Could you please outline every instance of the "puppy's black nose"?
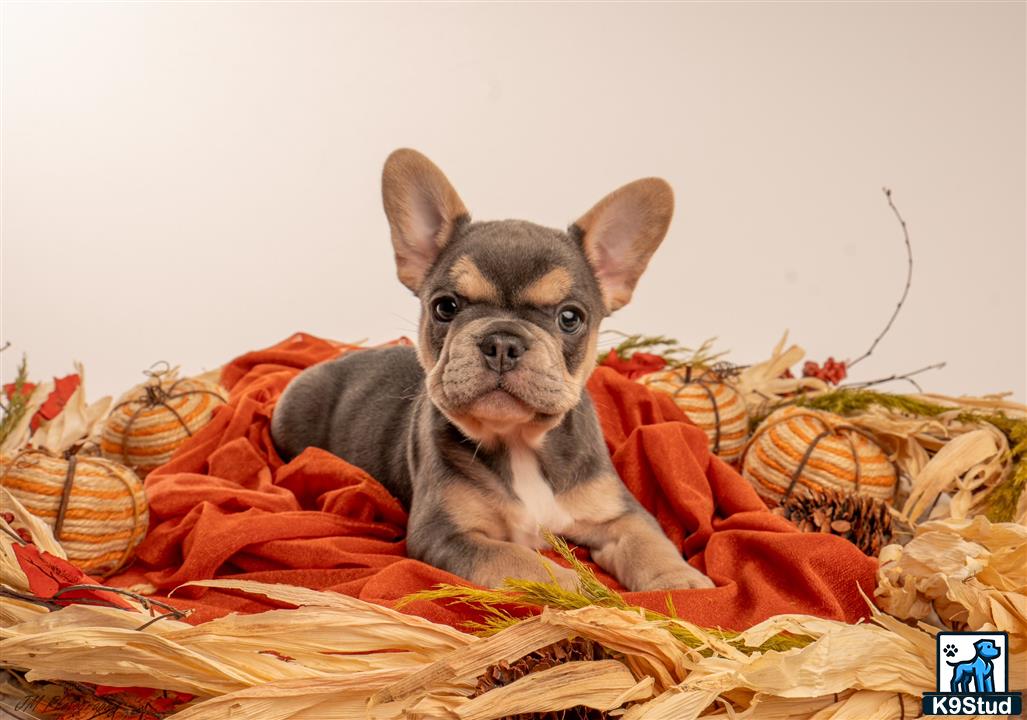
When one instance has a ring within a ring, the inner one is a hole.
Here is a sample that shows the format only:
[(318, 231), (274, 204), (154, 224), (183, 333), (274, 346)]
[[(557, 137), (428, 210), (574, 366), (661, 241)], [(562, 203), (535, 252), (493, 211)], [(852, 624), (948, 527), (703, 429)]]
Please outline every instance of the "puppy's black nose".
[(524, 339), (512, 334), (503, 332), (496, 332), (487, 336), (479, 343), (479, 347), (485, 359), (486, 364), (495, 371), (500, 373), (512, 370), (526, 350)]

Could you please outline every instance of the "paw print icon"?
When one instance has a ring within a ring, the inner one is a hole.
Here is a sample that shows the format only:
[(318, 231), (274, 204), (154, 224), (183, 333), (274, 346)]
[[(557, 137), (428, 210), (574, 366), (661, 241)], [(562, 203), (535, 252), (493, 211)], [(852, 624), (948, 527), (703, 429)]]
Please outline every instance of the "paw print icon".
[(953, 644), (947, 644), (943, 649), (943, 653), (948, 657), (954, 657), (957, 653), (957, 647)]

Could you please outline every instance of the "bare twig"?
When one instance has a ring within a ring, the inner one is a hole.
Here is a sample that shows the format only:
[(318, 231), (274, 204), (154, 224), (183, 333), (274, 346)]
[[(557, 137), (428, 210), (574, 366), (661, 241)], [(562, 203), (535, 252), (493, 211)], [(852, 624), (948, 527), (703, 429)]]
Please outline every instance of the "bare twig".
[(919, 393), (924, 391), (916, 381), (912, 379), (915, 376), (931, 370), (940, 369), (946, 366), (946, 362), (941, 362), (926, 366), (910, 372), (901, 374), (896, 374), (883, 378), (863, 382), (846, 384), (838, 387), (846, 389), (863, 389), (874, 386), (893, 381), (905, 381), (910, 383), (916, 388)]
[(890, 188), (882, 188), (889, 206), (900, 224), (903, 233), (908, 263), (906, 281), (902, 294), (889, 320), (884, 328), (864, 354), (847, 363), (847, 367), (850, 368), (872, 354), (878, 344), (889, 331), (904, 304), (910, 289), (913, 270), (913, 257), (907, 225), (905, 221), (892, 200), (892, 194)]

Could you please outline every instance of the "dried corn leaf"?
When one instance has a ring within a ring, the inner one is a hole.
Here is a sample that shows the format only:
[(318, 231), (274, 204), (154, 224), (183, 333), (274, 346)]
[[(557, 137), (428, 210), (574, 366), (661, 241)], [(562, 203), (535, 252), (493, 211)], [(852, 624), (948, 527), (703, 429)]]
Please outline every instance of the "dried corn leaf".
[(9, 596), (5, 596), (0, 603), (0, 628), (25, 622), (35, 619), (39, 615), (49, 613), (48, 608), (38, 603)]
[(905, 522), (913, 524), (927, 512), (943, 492), (958, 484), (961, 492), (969, 493), (988, 478), (995, 476), (995, 467), (1000, 473), (1001, 469), (995, 462), (1001, 455), (994, 434), (984, 429), (979, 429), (959, 436), (946, 443), (913, 480), (909, 496), (900, 514)]
[(806, 647), (780, 652), (755, 653), (743, 660), (717, 657), (704, 658), (693, 667), (687, 681), (688, 688), (713, 690), (719, 693), (734, 688), (743, 688), (783, 697), (818, 697), (852, 688), (883, 690), (918, 695), (933, 688), (935, 678), (924, 653), (926, 647), (933, 647), (930, 636), (921, 630), (909, 629), (923, 637), (924, 642), (915, 642), (884, 627), (870, 624), (850, 625), (812, 618), (806, 624), (797, 616), (790, 616), (788, 624), (801, 632), (817, 639)]
[(902, 720), (922, 714), (921, 698), (899, 693), (889, 693), (867, 690), (861, 690), (815, 716), (814, 720)]
[(420, 667), (451, 649), (452, 645), (432, 647), (417, 644), (424, 635), (400, 622), (383, 622), (376, 606), (362, 602), (363, 608), (303, 608), (271, 611), (253, 615), (230, 615), (194, 627), (168, 619), (152, 624), (142, 632), (135, 629), (150, 618), (141, 614), (89, 606), (75, 606), (4, 629), (0, 643), (5, 663), (30, 671), (34, 679), (66, 679), (112, 685), (140, 685), (210, 696), (281, 679), (321, 677), (330, 674)]
[(631, 672), (621, 663), (615, 660), (572, 661), (544, 670), (531, 673), (508, 685), (496, 689), (470, 700), (457, 696), (444, 697), (430, 696), (410, 707), (405, 717), (429, 720), (493, 720), (529, 713), (554, 712), (581, 705), (604, 711), (618, 708), (627, 702), (648, 698), (652, 693), (652, 677), (637, 682)]
[[(55, 540), (51, 528), (43, 521), (28, 511), (15, 496), (0, 485), (0, 508), (5, 513), (11, 513), (14, 517), (13, 523), (9, 523), (0, 516), (0, 551), (3, 562), (0, 569), (3, 574), (0, 578), (6, 583), (11, 584), (13, 579), (6, 576), (9, 570), (14, 571), (15, 576), (22, 573), (13, 554), (13, 544), (24, 544), (15, 530), (23, 529), (28, 531), (32, 542), (39, 549), (62, 559), (66, 559), (66, 555), (60, 544)], [(27, 584), (16, 586), (25, 591), (29, 589)]]
[(111, 407), (113, 400), (109, 395), (87, 406), (85, 398), (85, 380), (84, 369), (81, 363), (75, 362), (75, 368), (81, 380), (59, 414), (50, 421), (43, 422), (31, 437), (30, 445), (60, 455), (77, 445), (84, 443), (92, 443), (98, 446), (103, 423)]
[(751, 417), (760, 417), (795, 393), (800, 392), (812, 395), (828, 391), (829, 387), (824, 381), (814, 377), (794, 378), (781, 377), (784, 372), (802, 360), (806, 353), (800, 346), (792, 345), (784, 350), (788, 335), (786, 331), (767, 360), (742, 369), (734, 382), (735, 387), (743, 397)]
[(402, 699), (415, 693), (427, 691), (439, 684), (469, 679), (481, 674), (490, 665), (503, 661), (510, 662), (538, 649), (569, 637), (567, 630), (552, 624), (544, 624), (540, 615), (526, 619), (487, 638), (482, 639), (468, 647), (457, 649), (399, 682), (376, 693), (372, 698), (373, 703), (387, 703)]
[[(25, 546), (25, 541), (18, 535), (18, 530), (27, 531), (32, 541), (39, 550), (47, 552), (61, 559), (67, 559), (64, 550), (54, 538), (51, 530), (47, 524), (32, 514), (5, 488), (0, 485), (0, 512), (13, 514), (13, 523), (0, 516), (0, 586), (17, 594), (32, 595), (27, 576), (20, 564), (14, 550), (15, 546)], [(6, 465), (8, 457), (0, 455), (0, 468)], [(6, 619), (11, 616), (3, 614), (4, 624), (8, 624)]]
[[(969, 604), (966, 609), (981, 604), (969, 597), (984, 594), (998, 598), (1008, 594), (1011, 606), (1023, 608), (1024, 596), (1027, 589), (1027, 567), (1022, 561), (1027, 548), (1027, 527), (1014, 523), (992, 523), (983, 516), (977, 516), (970, 520), (949, 519), (925, 523), (917, 528), (915, 537), (905, 546), (891, 545), (882, 550), (877, 595), (883, 609), (900, 618), (924, 619), (931, 605), (943, 597), (955, 602), (954, 587), (965, 586), (968, 594), (961, 592), (959, 597)], [(1002, 627), (1015, 634), (1026, 634), (1023, 627)], [(942, 617), (947, 623), (951, 618)]]
[(713, 702), (717, 695), (714, 691), (702, 690), (691, 690), (676, 686), (659, 695), (646, 703), (631, 707), (622, 715), (623, 720), (694, 720)]
[[(59, 610), (34, 615), (18, 624), (0, 628), (0, 638), (28, 636), (46, 632), (99, 627), (113, 629), (134, 630), (155, 617), (141, 611), (130, 611), (118, 608), (96, 605), (73, 604)], [(146, 630), (152, 633), (171, 633), (176, 630), (191, 629), (192, 625), (167, 617)]]
[(950, 519), (925, 523), (917, 528), (915, 537), (905, 546), (891, 545), (882, 550), (876, 595), (882, 608), (897, 618), (921, 620), (930, 619), (953, 629), (995, 630), (1008, 632), (1011, 653), (1010, 670), (1022, 686), (1027, 680), (1027, 565), (1022, 561), (1027, 553), (1027, 527), (1014, 523), (992, 523), (980, 514), (972, 519)]
[(182, 691), (201, 696), (217, 695), (283, 677), (309, 676), (315, 674), (268, 656), (248, 657), (246, 663), (230, 664), (212, 659), (153, 633), (115, 628), (91, 627), (55, 630), (35, 634), (6, 637), (0, 642), (0, 652), (5, 666), (26, 670), (29, 680), (62, 680), (121, 686), (139, 686)]
[(410, 671), (402, 668), (349, 674), (319, 679), (278, 681), (236, 691), (192, 705), (175, 714), (172, 720), (221, 720), (229, 716), (235, 720), (296, 720), (303, 718), (350, 720), (366, 720), (370, 717), (385, 719), (395, 717), (404, 710), (402, 705), (395, 705), (384, 712), (368, 713), (367, 702), (369, 695), (376, 690), (401, 679)]
[(1027, 416), (1027, 405), (1017, 402), (1004, 399), (1010, 393), (987, 395), (982, 397), (964, 396), (953, 396), (931, 393), (923, 393), (912, 397), (930, 402), (955, 405), (962, 408), (1006, 413), (1015, 417)]
[(597, 606), (590, 606), (575, 610), (563, 611), (545, 610), (540, 617), (542, 623), (563, 628), (565, 637), (575, 635), (596, 641), (608, 649), (625, 654), (625, 661), (637, 676), (652, 676), (656, 681), (657, 690), (662, 691), (680, 682), (686, 675), (689, 655), (700, 657), (674, 638), (664, 623), (647, 620), (641, 613)]
[[(181, 587), (192, 586), (213, 587), (261, 595), (277, 601), (302, 607), (327, 608), (337, 611), (331, 615), (333, 627), (347, 633), (346, 645), (349, 652), (362, 652), (395, 649), (411, 650), (428, 655), (461, 647), (476, 641), (475, 637), (445, 625), (437, 624), (422, 618), (330, 591), (320, 591), (288, 585), (235, 580), (204, 580), (187, 583)], [(243, 621), (240, 616), (230, 616), (203, 625), (212, 629), (237, 624), (248, 627), (249, 620)], [(287, 630), (288, 626), (279, 623), (278, 627)], [(272, 630), (277, 620), (269, 622)], [(352, 623), (346, 626), (347, 617)]]
[(839, 700), (849, 696), (852, 691), (815, 698), (785, 698), (759, 693), (755, 693), (748, 702), (742, 703), (743, 710), (738, 710), (728, 706), (724, 711), (702, 716), (704, 720), (812, 720), (823, 710), (837, 704)]
[(613, 660), (573, 661), (545, 670), (532, 673), (506, 686), (498, 688), (467, 702), (457, 713), (458, 720), (491, 720), (524, 713), (557, 711), (580, 705), (604, 711), (618, 708), (629, 702), (649, 698), (652, 694), (653, 680), (650, 676), (636, 681), (631, 672), (620, 662)]

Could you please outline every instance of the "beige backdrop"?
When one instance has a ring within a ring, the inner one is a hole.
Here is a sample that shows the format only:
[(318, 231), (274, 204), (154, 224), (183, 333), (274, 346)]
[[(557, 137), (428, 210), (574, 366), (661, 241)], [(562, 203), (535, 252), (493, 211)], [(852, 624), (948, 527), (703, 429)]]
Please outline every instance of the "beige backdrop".
[(947, 392), (1025, 391), (1025, 4), (966, 3), (536, 4), (3, 4), (2, 337), (14, 345), (1, 356), (5, 381), (24, 350), (37, 377), (70, 371), (73, 359), (85, 361), (91, 396), (123, 390), (157, 359), (197, 372), (301, 330), (342, 339), (383, 340), (415, 331), (417, 305), (395, 279), (378, 187), (381, 161), (393, 147), (419, 147), (442, 165), (477, 218), (521, 217), (562, 227), (613, 187), (640, 176), (661, 174), (675, 185), (679, 209), (670, 233), (630, 306), (606, 322), (608, 328), (673, 335), (693, 345), (713, 335), (738, 363), (763, 359), (785, 329), (816, 358), (858, 356), (884, 325), (903, 285), (906, 265), (901, 236), (879, 188), (887, 184), (910, 225), (916, 258), (912, 294), (893, 331), (856, 373), (863, 380), (947, 360), (948, 368), (921, 378), (926, 387)]

